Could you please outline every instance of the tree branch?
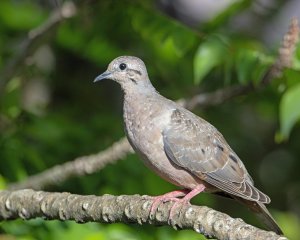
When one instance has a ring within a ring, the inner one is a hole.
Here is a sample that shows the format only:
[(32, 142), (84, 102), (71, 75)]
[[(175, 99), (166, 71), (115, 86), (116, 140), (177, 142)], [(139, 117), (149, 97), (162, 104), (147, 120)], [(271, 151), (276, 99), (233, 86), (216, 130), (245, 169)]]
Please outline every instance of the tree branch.
[(266, 239), (273, 240), (281, 240), (288, 239), (275, 233), (259, 229), (246, 223), (240, 219), (234, 219), (227, 215), (204, 206), (195, 206), (191, 205), (178, 209), (172, 222), (168, 223), (169, 212), (172, 206), (172, 202), (161, 203), (153, 217), (149, 216), (150, 209), (153, 199), (152, 197), (135, 195), (131, 196), (124, 195), (120, 196), (105, 195), (97, 197), (93, 195), (87, 196), (83, 196), (67, 193), (51, 193), (26, 189), (12, 192), (10, 191), (0, 191), (0, 220), (9, 220), (21, 218), (26, 220), (41, 217), (48, 220), (72, 220), (81, 223), (93, 222), (110, 223), (114, 223), (119, 222), (158, 225), (170, 225), (176, 229), (192, 229), (197, 232), (202, 234), (209, 238), (226, 239), (234, 239), (262, 240)]
[(64, 20), (74, 16), (76, 13), (76, 7), (71, 1), (67, 1), (59, 8), (53, 11), (53, 12), (46, 21), (36, 28), (30, 31), (27, 36), (23, 41), (20, 46), (20, 48), (17, 53), (4, 67), (0, 76), (0, 97), (3, 92), (5, 87), (5, 86), (10, 79), (19, 72), (20, 67), (22, 66), (25, 59), (38, 47), (38, 43), (45, 35), (56, 27)]
[(199, 107), (203, 108), (211, 106), (215, 106), (232, 99), (235, 97), (244, 95), (249, 92), (253, 90), (254, 90), (254, 88), (252, 84), (248, 84), (250, 85), (237, 85), (228, 87), (221, 89), (219, 89), (213, 92), (209, 93), (202, 93), (194, 96), (189, 99), (184, 99), (177, 101), (181, 104), (188, 109), (191, 110), (196, 108)]
[(129, 153), (133, 151), (129, 143), (125, 137), (124, 137), (105, 150), (98, 153), (86, 156), (79, 157), (74, 160), (61, 165), (57, 165), (29, 178), (22, 182), (9, 185), (9, 189), (13, 190), (18, 189), (30, 188), (38, 190), (43, 189), (49, 186), (57, 185), (72, 177), (77, 176), (81, 176), (93, 173), (98, 171), (106, 166), (107, 164), (115, 162), (126, 157)]

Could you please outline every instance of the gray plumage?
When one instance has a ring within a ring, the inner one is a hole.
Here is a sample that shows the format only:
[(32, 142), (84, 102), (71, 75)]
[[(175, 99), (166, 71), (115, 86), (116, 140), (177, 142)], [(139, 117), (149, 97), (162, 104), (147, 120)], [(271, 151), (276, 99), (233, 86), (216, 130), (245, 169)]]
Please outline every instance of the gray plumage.
[(178, 186), (191, 190), (203, 184), (206, 192), (224, 192), (243, 203), (254, 202), (257, 212), (263, 213), (268, 225), (276, 232), (282, 234), (282, 232), (263, 204), (270, 202), (270, 198), (255, 187), (253, 181), (242, 162), (230, 147), (220, 132), (208, 122), (170, 100), (160, 95), (151, 84), (143, 61), (136, 57), (122, 56), (112, 61), (109, 65), (107, 71), (97, 77), (95, 82), (106, 78), (114, 80), (120, 84), (124, 93), (124, 116), (125, 130), (129, 141), (133, 148), (141, 157), (146, 165), (164, 179)]

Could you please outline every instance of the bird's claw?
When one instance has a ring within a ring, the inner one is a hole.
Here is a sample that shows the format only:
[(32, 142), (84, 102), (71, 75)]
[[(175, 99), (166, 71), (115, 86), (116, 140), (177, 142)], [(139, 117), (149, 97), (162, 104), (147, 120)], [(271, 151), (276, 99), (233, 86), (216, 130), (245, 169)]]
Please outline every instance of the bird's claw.
[(157, 198), (156, 196), (151, 207), (150, 212), (150, 218), (152, 219), (154, 216), (158, 208), (160, 203), (164, 203), (174, 201), (176, 203), (178, 201), (179, 201), (181, 200), (175, 197), (164, 198), (164, 196), (158, 196)]
[(168, 223), (169, 225), (173, 225), (173, 220), (176, 212), (176, 208), (177, 210), (179, 206), (180, 208), (179, 212), (178, 210), (179, 215), (181, 211), (184, 206), (189, 205), (190, 205), (190, 202), (185, 199), (176, 199), (179, 201), (176, 201), (172, 207), (171, 207), (168, 219)]
[(157, 211), (158, 207), (160, 203), (164, 203), (172, 201), (175, 201), (175, 203), (181, 200), (177, 197), (181, 197), (186, 195), (188, 191), (186, 190), (178, 190), (159, 196), (153, 197), (153, 202), (150, 211), (150, 219), (153, 219), (156, 211)]

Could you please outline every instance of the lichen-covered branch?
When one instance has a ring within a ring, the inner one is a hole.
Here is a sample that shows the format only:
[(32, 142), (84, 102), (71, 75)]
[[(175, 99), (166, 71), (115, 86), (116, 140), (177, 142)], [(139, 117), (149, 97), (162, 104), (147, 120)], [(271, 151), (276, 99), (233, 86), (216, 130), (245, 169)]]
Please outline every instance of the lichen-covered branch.
[(4, 89), (7, 82), (15, 75), (19, 72), (19, 68), (23, 65), (24, 60), (39, 46), (39, 42), (45, 35), (56, 27), (64, 20), (74, 16), (76, 13), (76, 7), (71, 1), (67, 1), (59, 8), (53, 11), (50, 15), (48, 19), (36, 28), (30, 31), (25, 39), (21, 42), (20, 47), (17, 52), (15, 56), (13, 56), (9, 62), (5, 65), (0, 75), (0, 96)]
[[(106, 164), (115, 162), (127, 156), (132, 150), (128, 142), (125, 138), (123, 138), (115, 143), (109, 148), (97, 154), (77, 158), (73, 161), (60, 165), (56, 166), (36, 175), (30, 177), (22, 182), (9, 185), (9, 189), (21, 189), (25, 188), (44, 189), (50, 185), (55, 185), (60, 183), (71, 177), (94, 173), (103, 168)], [(295, 47), (298, 41), (299, 31), (299, 27), (297, 19), (293, 18), (288, 31), (285, 35), (283, 39), (282, 45), (279, 50), (279, 54), (277, 60), (270, 68), (262, 78), (261, 83), (258, 87), (263, 87), (267, 84), (274, 78), (280, 76), (284, 67), (289, 67), (292, 59)], [(251, 84), (247, 85), (242, 85), (232, 86), (217, 90), (211, 93), (203, 93), (192, 97), (188, 99), (184, 99), (178, 100), (178, 103), (191, 110), (197, 107), (205, 107), (217, 105), (229, 100), (235, 97), (240, 96), (255, 90), (255, 87)]]
[(191, 205), (175, 210), (177, 211), (172, 222), (168, 223), (168, 216), (172, 203), (170, 202), (160, 204), (154, 216), (149, 216), (150, 209), (153, 199), (152, 197), (135, 195), (131, 196), (114, 196), (110, 195), (98, 196), (84, 196), (67, 193), (51, 193), (26, 189), (15, 191), (0, 191), (0, 220), (9, 220), (21, 218), (26, 220), (40, 217), (50, 220), (72, 220), (81, 223), (93, 222), (110, 223), (117, 223), (115, 222), (146, 224), (159, 225), (170, 225), (176, 229), (192, 229), (197, 232), (202, 234), (209, 238), (239, 240), (243, 239), (268, 240), (282, 240), (287, 239), (274, 233), (259, 229), (246, 223), (240, 219), (234, 219), (227, 215), (204, 206), (195, 206)]

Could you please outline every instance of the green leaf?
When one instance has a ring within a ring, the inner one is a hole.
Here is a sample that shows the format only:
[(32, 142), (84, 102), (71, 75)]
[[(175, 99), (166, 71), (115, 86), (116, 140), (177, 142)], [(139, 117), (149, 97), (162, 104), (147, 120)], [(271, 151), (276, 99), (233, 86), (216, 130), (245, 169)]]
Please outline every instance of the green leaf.
[[(190, 50), (195, 46), (196, 41), (198, 37), (196, 33), (189, 28), (179, 23), (171, 18), (169, 18), (141, 5), (132, 5), (129, 9), (129, 14), (128, 14), (131, 19), (132, 26), (135, 31), (145, 40), (151, 44), (155, 50), (160, 51), (167, 46), (163, 55), (161, 56), (165, 56), (165, 54), (171, 54), (166, 56), (174, 60), (174, 53), (179, 57), (183, 56)], [(172, 49), (172, 51), (168, 50)]]
[(8, 83), (5, 90), (6, 92), (5, 98), (1, 99), (2, 100), (0, 103), (3, 110), (2, 111), (6, 116), (12, 119), (15, 119), (20, 115), (21, 111), (21, 79), (17, 77), (12, 79)]
[(283, 96), (281, 100), (280, 107), (280, 130), (281, 140), (287, 139), (289, 136), (291, 130), (295, 124), (300, 118), (300, 83), (292, 88), (288, 89)]
[(227, 49), (222, 39), (215, 37), (209, 39), (205, 42), (201, 44), (196, 52), (196, 54), (194, 58), (194, 83), (199, 84), (208, 73), (215, 67), (220, 64), (225, 60)]
[(1, 174), (0, 177), (0, 189), (5, 189), (6, 187), (6, 182), (3, 176)]
[(283, 70), (283, 75), (280, 80), (279, 78), (280, 83), (284, 82), (284, 87), (286, 88), (290, 88), (294, 87), (294, 86), (299, 84), (299, 80), (300, 72), (299, 70), (296, 70), (291, 68), (287, 68)]
[(38, 4), (34, 4), (29, 2), (30, 1), (0, 1), (0, 20), (2, 23), (10, 28), (17, 30), (28, 30), (36, 26), (41, 23), (46, 16), (46, 15), (42, 8), (40, 8)]
[(267, 56), (260, 51), (261, 50), (246, 49), (245, 50), (245, 47), (238, 49), (238, 50), (236, 58), (236, 65), (238, 81), (242, 84), (246, 84), (250, 81), (253, 81), (254, 83), (258, 83), (262, 80), (261, 79), (265, 73), (270, 64), (273, 62), (273, 58)]
[(298, 45), (297, 43), (296, 48), (292, 63), (292, 68), (296, 70), (300, 70), (300, 44), (298, 41)]

